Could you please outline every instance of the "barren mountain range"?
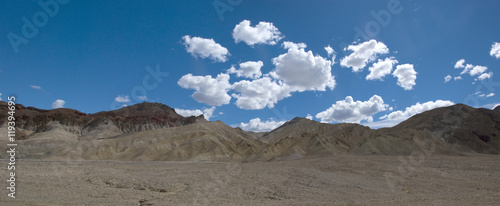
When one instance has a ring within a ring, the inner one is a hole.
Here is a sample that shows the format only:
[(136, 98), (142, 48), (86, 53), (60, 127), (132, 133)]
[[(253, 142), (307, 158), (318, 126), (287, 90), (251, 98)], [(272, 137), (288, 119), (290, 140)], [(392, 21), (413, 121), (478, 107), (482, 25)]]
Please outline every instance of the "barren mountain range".
[[(18, 158), (29, 159), (146, 160), (231, 161), (242, 162), (288, 160), (336, 154), (376, 155), (392, 155), (445, 154), (456, 155), (482, 153), (487, 154), (500, 154), (500, 106), (492, 110), (481, 108), (477, 109), (461, 104), (435, 109), (418, 114), (391, 128), (371, 129), (362, 125), (345, 123), (337, 124), (326, 124), (303, 118), (297, 117), (272, 131), (263, 133), (254, 133), (231, 127), (220, 121), (206, 121), (203, 116), (182, 117), (171, 108), (163, 104), (146, 102), (112, 111), (87, 114), (74, 110), (65, 108), (49, 110), (44, 110), (16, 104), (16, 130)], [(7, 104), (0, 101), (0, 132), (7, 135)], [(7, 143), (7, 136), (0, 140), (0, 147), (5, 147)], [(7, 153), (0, 153), (0, 158), (7, 158)]]

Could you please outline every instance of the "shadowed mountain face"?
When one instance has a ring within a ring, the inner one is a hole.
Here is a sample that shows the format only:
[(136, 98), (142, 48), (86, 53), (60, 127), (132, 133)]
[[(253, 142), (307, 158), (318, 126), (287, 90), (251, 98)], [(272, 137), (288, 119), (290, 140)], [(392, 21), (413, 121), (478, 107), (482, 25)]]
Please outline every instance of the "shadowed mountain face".
[(461, 104), (451, 106), (435, 109), (415, 115), (407, 120), (391, 128), (384, 128), (374, 131), (370, 138), (366, 140), (355, 152), (365, 154), (369, 153), (382, 154), (397, 154), (428, 153), (448, 154), (479, 153), (500, 154), (500, 112), (482, 108), (477, 109)]
[[(174, 109), (159, 103), (142, 103), (112, 111), (95, 113), (96, 114), (86, 114), (76, 110), (63, 108), (51, 110), (44, 110), (31, 107), (25, 107), (20, 104), (16, 104), (16, 115), (17, 139), (26, 139), (40, 133), (61, 129), (78, 137), (97, 138), (104, 138), (121, 134), (137, 132), (147, 130), (180, 126), (186, 125), (202, 121), (206, 121), (203, 116), (186, 118), (177, 114)], [(4, 124), (6, 120), (7, 110), (7, 104), (4, 102), (0, 102), (0, 124)]]
[[(391, 155), (446, 154), (455, 155), (477, 153), (500, 154), (500, 112), (498, 107), (493, 110), (477, 109), (461, 104), (436, 109), (416, 115), (394, 127), (375, 130), (356, 124), (326, 124), (303, 118), (296, 118), (270, 132), (262, 133), (245, 132), (238, 128), (232, 128), (221, 122), (208, 122), (202, 116), (185, 118), (177, 114), (171, 107), (158, 103), (142, 103), (112, 111), (87, 114), (71, 109), (44, 110), (16, 105), (16, 121), (19, 158), (140, 160), (245, 161), (259, 161), (284, 160), (346, 153), (363, 155), (378, 154)], [(0, 102), (0, 132), (7, 134), (6, 120), (7, 106), (5, 102)], [(0, 140), (0, 147), (6, 147), (6, 137)], [(4, 153), (0, 157), (7, 158)]]

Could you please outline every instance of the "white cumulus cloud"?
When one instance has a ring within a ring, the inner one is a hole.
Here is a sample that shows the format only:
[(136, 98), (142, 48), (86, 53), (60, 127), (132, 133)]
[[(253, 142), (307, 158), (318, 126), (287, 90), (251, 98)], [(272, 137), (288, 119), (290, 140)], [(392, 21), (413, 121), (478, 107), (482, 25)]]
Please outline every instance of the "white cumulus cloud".
[(493, 73), (491, 72), (487, 73), (484, 73), (479, 76), (478, 77), (479, 80), (482, 80), (491, 78), (493, 75)]
[(414, 69), (412, 64), (404, 64), (402, 65), (398, 65), (392, 75), (397, 78), (397, 84), (406, 90), (412, 90), (416, 83), (415, 81), (417, 77), (417, 73)]
[(287, 53), (280, 55), (272, 60), (275, 67), (272, 76), (283, 81), (283, 82), (291, 87), (293, 91), (325, 91), (327, 87), (333, 91), (335, 84), (334, 76), (331, 73), (331, 61), (328, 60), (318, 55), (314, 57), (312, 51), (305, 51), (306, 44), (298, 44), (290, 42), (283, 42), (283, 48), (288, 49)]
[(386, 75), (391, 74), (394, 65), (398, 63), (398, 62), (393, 56), (389, 58), (384, 59), (386, 60), (378, 59), (378, 62), (374, 63), (369, 69), (370, 72), (366, 77), (367, 80), (383, 80), (383, 79)]
[(237, 99), (236, 104), (239, 108), (249, 110), (257, 110), (262, 109), (266, 107), (273, 108), (276, 103), (281, 100), (287, 97), (291, 96), (289, 86), (275, 80), (270, 77), (262, 77), (262, 78), (250, 81), (244, 80), (237, 82), (233, 84), (233, 88), (237, 93), (232, 95)]
[(52, 108), (55, 109), (59, 108), (63, 108), (66, 102), (64, 100), (59, 99), (55, 100), (52, 104)]
[(429, 101), (421, 104), (419, 102), (414, 105), (407, 107), (404, 111), (402, 110), (395, 111), (390, 113), (390, 114), (382, 116), (380, 119), (384, 119), (401, 121), (405, 120), (414, 115), (417, 114), (436, 108), (449, 106), (454, 105), (454, 103), (450, 101), (446, 100), (438, 100), (434, 101)]
[(131, 101), (128, 95), (123, 96), (119, 95), (115, 98), (116, 103), (117, 102), (122, 103), (127, 103)]
[(229, 69), (227, 73), (234, 73), (239, 77), (243, 77), (241, 76), (248, 78), (256, 79), (262, 76), (261, 67), (263, 66), (263, 62), (261, 61), (248, 61), (239, 64), (239, 69), (236, 69), (234, 66)]
[(176, 113), (177, 113), (182, 116), (187, 117), (194, 116), (198, 116), (202, 114), (203, 114), (206, 120), (208, 120), (212, 117), (216, 107), (215, 106), (211, 106), (213, 107), (203, 109), (203, 111), (199, 109), (191, 110), (175, 108)]
[(231, 97), (227, 93), (231, 86), (229, 82), (230, 78), (228, 74), (219, 74), (215, 79), (209, 75), (205, 76), (194, 76), (191, 74), (187, 74), (180, 78), (178, 82), (178, 85), (186, 89), (194, 89), (195, 91), (192, 96), (198, 102), (213, 106), (218, 106), (230, 103)]
[(496, 42), (495, 41), (492, 45), (490, 53), (490, 55), (498, 59), (500, 59), (500, 43)]
[(334, 54), (335, 53), (333, 49), (330, 45), (327, 46), (323, 48), (326, 50), (326, 51), (328, 55), (329, 56)]
[(308, 119), (313, 120), (313, 116), (309, 114), (306, 114), (308, 115), (304, 118)]
[(230, 54), (226, 48), (217, 43), (212, 39), (207, 39), (199, 37), (191, 37), (188, 35), (182, 36), (183, 43), (186, 47), (186, 51), (195, 57), (200, 57), (204, 59), (209, 58), (217, 62), (226, 62), (228, 57)]
[(286, 121), (277, 121), (271, 120), (261, 121), (261, 119), (259, 118), (253, 118), (255, 119), (251, 119), (248, 123), (240, 123), (240, 128), (246, 131), (263, 132), (271, 131), (272, 130), (286, 123)]
[(244, 20), (236, 25), (233, 30), (233, 37), (236, 43), (243, 41), (248, 45), (252, 46), (256, 44), (263, 44), (274, 45), (278, 42), (284, 37), (278, 29), (272, 23), (268, 22), (261, 22), (252, 28), (250, 20)]
[(354, 101), (351, 96), (347, 96), (344, 100), (338, 101), (326, 110), (321, 112), (316, 115), (316, 118), (320, 119), (323, 122), (340, 122), (359, 123), (363, 120), (370, 122), (374, 121), (372, 115), (386, 110), (389, 106), (386, 104), (384, 104), (383, 98), (377, 95), (373, 95), (369, 100), (365, 101)]
[[(465, 61), (466, 60), (462, 59), (455, 64), (455, 68), (457, 69), (459, 68), (463, 68), (463, 70), (460, 74), (460, 75), (467, 74), (467, 73), (471, 76), (479, 76), (474, 81), (488, 79), (492, 77), (493, 76), (493, 72), (485, 73), (488, 68), (485, 66), (475, 65), (471, 64), (467, 64), (464, 66)], [(455, 76), (454, 80), (460, 80), (463, 78), (460, 76), (456, 77)]]
[(455, 69), (464, 68), (465, 66), (464, 67), (465, 59), (461, 59), (457, 61), (454, 67)]
[(484, 73), (488, 68), (484, 66), (475, 66), (471, 69), (473, 70), (470, 70), (469, 74), (472, 76), (476, 76), (476, 75)]
[(354, 45), (349, 45), (345, 50), (353, 51), (349, 56), (345, 57), (340, 61), (340, 65), (344, 67), (351, 67), (354, 72), (358, 72), (362, 70), (368, 63), (373, 61), (377, 58), (379, 54), (385, 54), (389, 52), (388, 48), (385, 44), (381, 42), (377, 42), (377, 41), (373, 39), (368, 41)]

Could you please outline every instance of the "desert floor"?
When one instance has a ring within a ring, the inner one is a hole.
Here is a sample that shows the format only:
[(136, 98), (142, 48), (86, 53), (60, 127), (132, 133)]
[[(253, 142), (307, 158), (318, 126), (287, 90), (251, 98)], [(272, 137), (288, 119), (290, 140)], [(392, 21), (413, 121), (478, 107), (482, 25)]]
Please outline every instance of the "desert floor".
[(2, 175), (4, 191), (0, 200), (0, 205), (498, 205), (500, 201), (500, 156), (485, 155), (463, 156), (365, 156), (338, 155), (325, 157), (276, 162), (232, 163), (197, 162), (136, 162), (114, 161), (62, 161), (18, 160), (16, 164), (17, 187), (15, 200), (7, 197), (7, 163), (4, 159), (1, 164), (5, 165)]

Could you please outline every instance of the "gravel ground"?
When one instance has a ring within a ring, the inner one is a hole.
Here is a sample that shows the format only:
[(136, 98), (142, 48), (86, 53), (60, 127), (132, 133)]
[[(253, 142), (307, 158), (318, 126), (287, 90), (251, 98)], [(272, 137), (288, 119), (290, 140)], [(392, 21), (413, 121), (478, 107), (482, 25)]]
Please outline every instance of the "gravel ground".
[[(64, 161), (18, 160), (16, 164), (16, 199), (9, 198), (5, 189), (0, 200), (0, 205), (187, 205), (427, 205), (497, 205), (500, 201), (500, 156), (487, 155), (471, 156), (366, 156), (339, 155), (325, 157), (277, 162), (230, 163), (204, 162), (138, 162), (116, 161)], [(3, 160), (1, 164), (5, 165), (2, 175), (3, 188), (7, 187), (7, 161)]]

